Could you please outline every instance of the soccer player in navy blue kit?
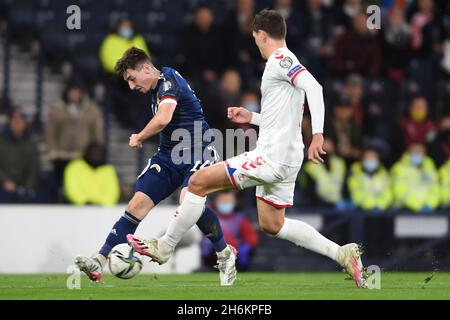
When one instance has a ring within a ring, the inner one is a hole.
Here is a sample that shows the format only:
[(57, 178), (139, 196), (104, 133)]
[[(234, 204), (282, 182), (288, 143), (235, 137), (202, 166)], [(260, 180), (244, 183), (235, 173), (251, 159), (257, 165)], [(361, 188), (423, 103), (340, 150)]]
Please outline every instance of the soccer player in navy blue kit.
[[(184, 78), (175, 69), (164, 67), (160, 70), (156, 69), (145, 52), (133, 46), (125, 52), (122, 58), (116, 62), (116, 72), (127, 81), (131, 90), (139, 91), (144, 94), (151, 92), (151, 109), (154, 116), (142, 131), (131, 135), (129, 141), (129, 146), (133, 148), (142, 148), (142, 142), (156, 134), (160, 134), (160, 146), (155, 154), (149, 160), (147, 165), (138, 177), (134, 196), (130, 201), (124, 214), (114, 225), (104, 244), (98, 253), (92, 257), (77, 256), (75, 260), (76, 265), (92, 280), (99, 281), (109, 254), (115, 245), (127, 242), (126, 235), (134, 233), (138, 225), (151, 209), (181, 186), (180, 204), (186, 192), (189, 179), (191, 175), (202, 168), (214, 163), (218, 158), (214, 148), (208, 147), (208, 143), (202, 140), (203, 134), (210, 128), (205, 120), (200, 102)], [(235, 261), (236, 257), (236, 250), (225, 242), (219, 220), (214, 212), (207, 206), (197, 224), (201, 231), (211, 240), (218, 257), (218, 268), (220, 272), (221, 285), (232, 285), (236, 277)], [(191, 138), (182, 141), (172, 140), (172, 133), (179, 128), (189, 132)], [(197, 124), (201, 129), (201, 137), (194, 137), (194, 129)], [(161, 264), (166, 261), (155, 261)]]

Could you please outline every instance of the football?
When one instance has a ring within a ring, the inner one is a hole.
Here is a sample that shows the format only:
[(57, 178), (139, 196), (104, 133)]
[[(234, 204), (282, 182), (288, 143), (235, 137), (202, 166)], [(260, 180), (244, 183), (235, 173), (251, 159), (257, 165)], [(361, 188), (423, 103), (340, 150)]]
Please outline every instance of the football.
[(113, 248), (109, 258), (109, 268), (112, 274), (117, 277), (123, 279), (129, 279), (137, 275), (141, 270), (143, 265), (142, 262), (141, 255), (138, 253), (126, 243), (123, 243), (118, 245)]

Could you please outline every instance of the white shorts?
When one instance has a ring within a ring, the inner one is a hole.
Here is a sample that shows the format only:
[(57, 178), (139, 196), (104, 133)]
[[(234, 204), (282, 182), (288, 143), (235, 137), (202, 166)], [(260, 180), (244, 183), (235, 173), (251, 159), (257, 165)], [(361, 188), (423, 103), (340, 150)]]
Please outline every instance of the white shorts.
[(256, 149), (252, 151), (247, 152), (226, 160), (224, 162), (228, 176), (235, 189), (240, 190), (250, 187), (257, 186), (256, 191), (256, 197), (261, 200), (277, 208), (285, 208), (292, 207), (295, 187), (295, 183), (300, 167), (292, 167), (278, 164), (270, 161)]

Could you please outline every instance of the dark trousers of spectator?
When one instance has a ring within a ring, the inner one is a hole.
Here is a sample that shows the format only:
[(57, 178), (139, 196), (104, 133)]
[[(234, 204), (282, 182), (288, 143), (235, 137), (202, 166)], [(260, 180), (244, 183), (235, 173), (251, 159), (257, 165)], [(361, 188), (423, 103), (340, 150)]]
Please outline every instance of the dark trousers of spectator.
[(39, 196), (37, 190), (34, 188), (23, 188), (19, 187), (15, 192), (9, 192), (5, 190), (2, 188), (0, 188), (0, 203), (36, 203), (40, 202)]
[(56, 195), (57, 191), (55, 181), (53, 174), (48, 174), (42, 176), (36, 186), (31, 188), (18, 187), (15, 192), (9, 192), (0, 187), (0, 203), (53, 203), (57, 201)]
[(66, 167), (70, 160), (54, 160), (53, 163), (53, 174), (49, 177), (47, 182), (50, 186), (51, 192), (52, 193), (51, 198), (56, 202), (63, 202), (64, 200), (63, 187), (64, 171)]
[(410, 78), (418, 84), (418, 94), (424, 95), (428, 99), (429, 105), (429, 109), (428, 113), (431, 118), (436, 118), (435, 102), (434, 98), (435, 98), (436, 81), (435, 81), (437, 73), (437, 66), (439, 62), (438, 57), (434, 54), (430, 54), (429, 56), (418, 58), (413, 59), (410, 64), (409, 70)]

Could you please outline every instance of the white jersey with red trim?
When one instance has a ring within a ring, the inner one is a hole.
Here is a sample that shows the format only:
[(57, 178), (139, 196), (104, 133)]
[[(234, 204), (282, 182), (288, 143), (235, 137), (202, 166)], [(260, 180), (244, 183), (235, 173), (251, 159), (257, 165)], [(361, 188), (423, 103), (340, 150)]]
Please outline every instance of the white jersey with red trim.
[(302, 164), (304, 147), (301, 130), (301, 124), (303, 117), (305, 93), (308, 99), (312, 115), (313, 133), (323, 132), (323, 122), (324, 112), (322, 88), (296, 57), (288, 48), (284, 47), (274, 51), (267, 61), (261, 84), (261, 109), (259, 123), (260, 128), (256, 149), (266, 155), (270, 160), (283, 165), (298, 167)]

